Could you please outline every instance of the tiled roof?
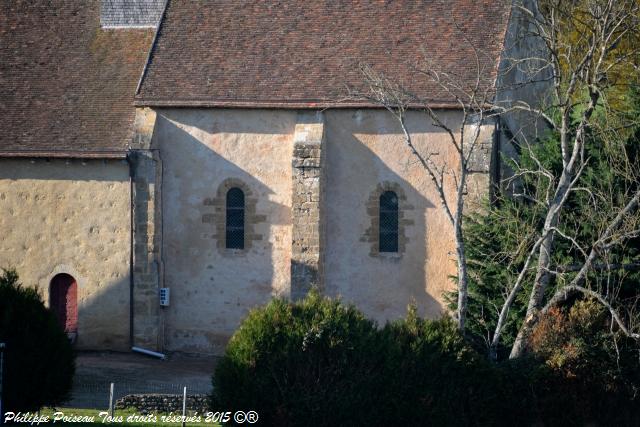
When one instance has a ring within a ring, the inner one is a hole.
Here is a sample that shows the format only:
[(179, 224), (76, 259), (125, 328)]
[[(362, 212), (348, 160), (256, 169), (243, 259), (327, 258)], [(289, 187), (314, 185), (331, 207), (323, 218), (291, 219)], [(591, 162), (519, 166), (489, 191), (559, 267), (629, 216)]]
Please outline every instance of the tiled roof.
[(100, 1), (59, 0), (53, 1), (12, 0), (0, 2), (0, 115), (2, 122), (0, 136), (0, 154), (66, 152), (97, 156), (126, 150), (130, 139), (135, 111), (132, 105), (134, 93), (146, 59), (153, 35), (154, 29), (101, 30), (100, 25)]
[(156, 27), (161, 17), (164, 8), (165, 0), (101, 0), (101, 14), (100, 21), (103, 28), (118, 28), (129, 27), (133, 28), (140, 27)]
[(476, 73), (474, 48), (478, 49), (484, 84), (492, 85), (495, 78), (509, 13), (510, 0), (268, 0), (210, 0), (206, 1), (170, 0), (168, 4), (136, 103), (140, 105), (181, 105), (271, 107), (313, 107), (326, 104), (352, 105), (354, 100), (344, 100), (348, 87), (358, 88), (363, 80), (357, 64), (367, 64), (404, 85), (417, 94), (443, 105), (451, 104), (451, 96), (415, 73), (414, 64), (425, 56), (445, 70), (457, 74), (464, 84), (474, 84)]

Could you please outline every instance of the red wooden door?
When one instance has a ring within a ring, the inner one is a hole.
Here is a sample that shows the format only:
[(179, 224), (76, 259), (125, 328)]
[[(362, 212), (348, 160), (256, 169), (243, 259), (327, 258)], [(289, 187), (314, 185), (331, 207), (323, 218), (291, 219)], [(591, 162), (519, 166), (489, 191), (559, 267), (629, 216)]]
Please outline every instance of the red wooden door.
[(58, 274), (52, 279), (50, 287), (50, 306), (58, 319), (61, 325), (67, 333), (73, 333), (77, 331), (77, 284), (75, 279), (71, 276), (67, 274)]

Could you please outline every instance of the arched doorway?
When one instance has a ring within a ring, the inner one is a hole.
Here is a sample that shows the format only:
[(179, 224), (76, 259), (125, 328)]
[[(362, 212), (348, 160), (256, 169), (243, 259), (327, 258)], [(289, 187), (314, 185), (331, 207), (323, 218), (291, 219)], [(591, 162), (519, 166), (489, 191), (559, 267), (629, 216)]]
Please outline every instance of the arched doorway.
[(73, 339), (77, 331), (77, 284), (75, 279), (69, 274), (62, 273), (53, 277), (50, 284), (50, 307), (58, 319), (60, 324), (68, 335)]

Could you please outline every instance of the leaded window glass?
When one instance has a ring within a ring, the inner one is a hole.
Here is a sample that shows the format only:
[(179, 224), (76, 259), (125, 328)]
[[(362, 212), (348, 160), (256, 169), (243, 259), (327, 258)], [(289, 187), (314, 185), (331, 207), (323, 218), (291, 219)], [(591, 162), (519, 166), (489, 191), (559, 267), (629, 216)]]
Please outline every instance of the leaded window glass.
[(395, 192), (391, 191), (386, 191), (380, 196), (379, 213), (379, 252), (398, 252), (398, 229), (399, 225), (398, 218), (398, 198)]
[(245, 207), (245, 199), (243, 191), (238, 188), (232, 188), (228, 190), (226, 197), (226, 248), (231, 249), (244, 249)]

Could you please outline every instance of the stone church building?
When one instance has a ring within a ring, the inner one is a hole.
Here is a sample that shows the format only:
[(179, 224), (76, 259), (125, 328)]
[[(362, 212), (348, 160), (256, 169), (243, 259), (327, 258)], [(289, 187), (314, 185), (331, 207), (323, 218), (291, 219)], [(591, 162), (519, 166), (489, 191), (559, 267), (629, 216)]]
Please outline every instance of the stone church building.
[[(163, 352), (219, 353), (248, 310), (278, 296), (298, 299), (314, 284), (325, 293), (356, 304), (365, 314), (381, 322), (403, 316), (410, 301), (417, 302), (421, 315), (435, 317), (445, 311), (442, 293), (453, 288), (450, 276), (456, 272), (452, 231), (428, 175), (413, 159), (396, 120), (377, 104), (347, 96), (347, 88), (364, 84), (359, 64), (367, 64), (432, 102), (447, 123), (461, 123), (462, 111), (446, 92), (418, 74), (412, 65), (426, 55), (456, 71), (461, 79), (474, 80), (477, 70), (473, 46), (484, 47), (479, 60), (486, 80), (496, 82), (505, 64), (504, 51), (524, 48), (516, 43), (506, 48), (517, 23), (509, 2), (490, 0), (356, 0), (350, 1), (167, 0), (16, 0), (0, 2), (0, 267), (15, 267), (23, 284), (37, 287), (80, 349), (128, 350), (132, 345)], [(469, 192), (476, 200), (486, 197), (499, 174), (501, 127), (494, 121), (481, 123), (482, 154), (474, 165)], [(457, 161), (445, 133), (416, 112), (410, 112), (408, 123), (418, 148)], [(517, 79), (517, 70), (499, 78)]]

